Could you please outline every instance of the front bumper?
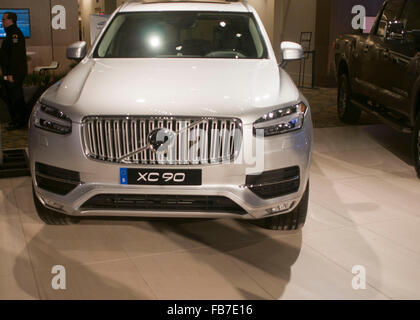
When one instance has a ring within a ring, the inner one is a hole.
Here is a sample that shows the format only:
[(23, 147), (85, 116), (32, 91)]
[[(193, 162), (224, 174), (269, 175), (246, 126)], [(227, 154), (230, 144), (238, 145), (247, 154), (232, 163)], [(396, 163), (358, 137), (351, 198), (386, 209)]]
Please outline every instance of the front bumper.
[[(183, 167), (182, 169), (202, 169), (202, 186), (146, 186), (120, 185), (120, 167), (138, 168), (181, 169), (177, 166), (147, 166), (112, 164), (88, 159), (84, 153), (81, 138), (80, 124), (73, 123), (72, 134), (67, 136), (63, 136), (44, 131), (31, 125), (29, 132), (29, 148), (30, 164), (35, 194), (45, 206), (57, 211), (74, 216), (125, 216), (148, 217), (185, 217), (210, 218), (229, 217), (245, 219), (259, 219), (271, 215), (268, 210), (275, 207), (281, 206), (286, 209), (275, 214), (284, 214), (293, 210), (299, 203), (305, 191), (309, 177), (309, 168), (311, 159), (313, 130), (310, 110), (308, 110), (303, 128), (298, 131), (264, 139), (264, 157), (255, 164), (247, 164), (256, 153), (255, 147), (248, 147), (255, 144), (255, 139), (252, 134), (252, 130), (244, 130), (243, 142), (248, 146), (241, 156), (243, 159), (242, 163)], [(239, 215), (234, 213), (198, 211), (141, 210), (95, 209), (86, 210), (82, 207), (85, 202), (95, 196), (104, 194), (149, 195), (161, 195), (218, 196), (228, 198), (244, 209), (245, 213)], [(264, 200), (246, 187), (246, 176), (252, 172), (269, 171), (298, 165), (300, 174), (300, 183), (298, 191), (281, 197)], [(35, 162), (74, 171), (79, 173), (81, 182), (72, 191), (65, 195), (60, 195), (40, 188), (35, 177)]]

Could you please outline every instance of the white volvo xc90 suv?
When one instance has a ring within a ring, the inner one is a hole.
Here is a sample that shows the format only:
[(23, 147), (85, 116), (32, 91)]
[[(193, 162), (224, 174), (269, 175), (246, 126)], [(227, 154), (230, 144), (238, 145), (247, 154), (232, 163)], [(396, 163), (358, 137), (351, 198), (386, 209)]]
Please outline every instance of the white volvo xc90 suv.
[[(233, 218), (260, 220), (267, 228), (293, 230), (303, 226), (308, 206), (309, 180), (313, 130), (309, 105), (286, 72), (279, 66), (265, 29), (255, 10), (248, 3), (227, 1), (145, 1), (125, 3), (112, 15), (88, 54), (84, 41), (68, 47), (67, 56), (80, 62), (67, 76), (46, 91), (35, 106), (30, 119), (29, 151), (35, 203), (40, 219), (49, 224), (64, 224), (76, 222), (83, 216), (111, 216)], [(284, 62), (302, 58), (302, 48), (295, 43), (283, 42), (281, 48)]]

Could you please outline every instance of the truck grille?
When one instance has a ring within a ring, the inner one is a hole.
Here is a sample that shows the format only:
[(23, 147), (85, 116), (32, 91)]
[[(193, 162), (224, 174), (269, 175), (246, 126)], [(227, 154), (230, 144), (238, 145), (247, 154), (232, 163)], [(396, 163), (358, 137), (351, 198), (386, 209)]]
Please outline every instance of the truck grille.
[[(88, 117), (83, 119), (82, 132), (82, 140), (84, 144), (85, 154), (90, 158), (107, 162), (131, 164), (162, 165), (188, 165), (232, 163), (239, 153), (242, 142), (242, 122), (238, 119), (212, 118), (187, 118), (165, 117)], [(161, 129), (171, 133), (171, 141), (157, 151), (150, 148), (149, 134)]]

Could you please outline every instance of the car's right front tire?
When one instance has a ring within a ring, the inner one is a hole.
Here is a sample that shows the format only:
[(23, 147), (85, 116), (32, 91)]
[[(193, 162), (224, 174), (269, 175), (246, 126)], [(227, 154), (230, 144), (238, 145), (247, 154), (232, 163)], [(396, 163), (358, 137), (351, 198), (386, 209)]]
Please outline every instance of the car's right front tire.
[(347, 74), (342, 74), (339, 78), (337, 100), (337, 106), (338, 116), (341, 121), (350, 124), (356, 124), (359, 120), (361, 116), (362, 110), (353, 105), (351, 101), (352, 97), (352, 93), (350, 85), (349, 78)]
[(78, 218), (63, 214), (45, 207), (40, 201), (36, 195), (33, 187), (33, 197), (36, 210), (39, 217), (45, 224), (50, 225), (65, 225), (74, 224), (79, 222)]

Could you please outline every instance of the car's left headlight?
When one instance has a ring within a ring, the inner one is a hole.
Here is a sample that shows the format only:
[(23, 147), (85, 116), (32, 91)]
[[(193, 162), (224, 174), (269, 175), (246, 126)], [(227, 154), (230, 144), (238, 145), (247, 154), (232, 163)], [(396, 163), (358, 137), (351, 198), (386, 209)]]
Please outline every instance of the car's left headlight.
[(264, 134), (264, 137), (267, 137), (281, 134), (301, 129), (303, 125), (306, 112), (308, 108), (304, 103), (300, 103), (295, 105), (288, 107), (281, 108), (268, 113), (254, 122), (253, 127), (254, 134), (255, 136), (258, 130), (263, 130)]
[(70, 118), (61, 111), (56, 108), (40, 103), (37, 103), (34, 111), (32, 117), (33, 124), (38, 128), (59, 134), (65, 135), (66, 134), (70, 134), (72, 130), (72, 122)]

